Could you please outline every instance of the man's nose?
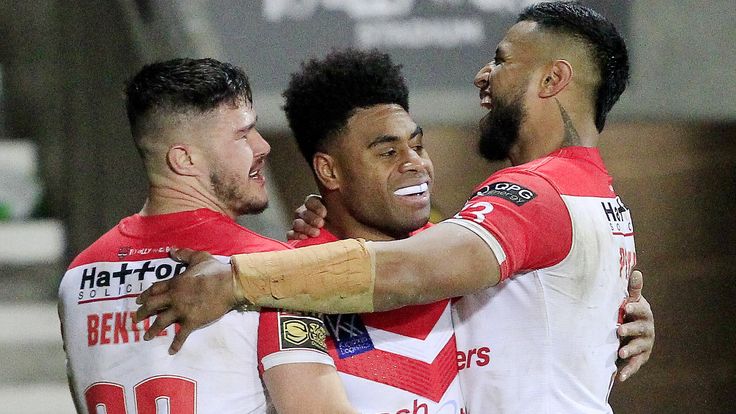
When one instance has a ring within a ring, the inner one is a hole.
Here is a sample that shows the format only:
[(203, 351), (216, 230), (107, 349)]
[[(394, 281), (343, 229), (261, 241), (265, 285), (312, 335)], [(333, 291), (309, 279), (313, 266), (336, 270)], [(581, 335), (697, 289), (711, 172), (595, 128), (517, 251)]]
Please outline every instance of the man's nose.
[(269, 154), (271, 149), (270, 145), (263, 137), (258, 131), (254, 131), (254, 137), (250, 140), (251, 146), (254, 156), (258, 157), (261, 156), (265, 156)]
[(400, 172), (406, 172), (413, 171), (422, 172), (426, 171), (426, 162), (425, 158), (421, 157), (415, 150), (411, 149), (408, 152), (407, 156), (400, 168)]
[(492, 70), (492, 64), (488, 62), (488, 64), (481, 68), (474, 78), (474, 85), (480, 89), (484, 89), (488, 86), (489, 82), (489, 77)]

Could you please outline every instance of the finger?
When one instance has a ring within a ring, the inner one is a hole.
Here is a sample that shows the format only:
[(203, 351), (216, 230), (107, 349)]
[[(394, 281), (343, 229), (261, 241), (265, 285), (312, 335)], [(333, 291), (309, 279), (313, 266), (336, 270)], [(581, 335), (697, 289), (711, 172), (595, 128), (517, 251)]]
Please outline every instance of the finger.
[(625, 321), (642, 320), (649, 320), (653, 322), (653, 316), (651, 308), (645, 299), (639, 302), (627, 303), (624, 308)]
[(637, 338), (632, 340), (620, 349), (619, 348), (618, 355), (621, 359), (627, 359), (638, 356), (643, 355), (648, 359), (648, 355), (651, 351), (653, 343), (652, 343), (651, 339)]
[(302, 219), (295, 219), (292, 224), (292, 227), (295, 232), (302, 234), (308, 237), (315, 237), (319, 236), (320, 232), (319, 228), (313, 226), (308, 223)]
[(144, 340), (148, 341), (156, 337), (159, 333), (165, 329), (170, 325), (176, 322), (177, 318), (173, 310), (170, 309), (163, 312), (156, 316), (155, 320), (151, 325), (146, 331), (144, 335)]
[(194, 251), (192, 249), (182, 248), (171, 247), (169, 251), (169, 256), (174, 260), (180, 262), (188, 262), (187, 258), (188, 258), (192, 255)]
[(287, 240), (305, 240), (309, 237), (303, 234), (299, 233), (298, 233), (293, 230), (289, 230), (287, 233)]
[(307, 225), (318, 229), (323, 227), (325, 223), (323, 218), (318, 214), (312, 211), (307, 210), (302, 214), (301, 218)]
[(617, 332), (620, 338), (639, 337), (653, 337), (653, 324), (646, 321), (642, 321), (633, 321), (622, 325), (618, 327)]
[(173, 254), (172, 258), (180, 262), (185, 263), (189, 265), (187, 269), (182, 273), (175, 277), (181, 277), (190, 274), (192, 268), (198, 264), (215, 258), (211, 254), (205, 251), (200, 251), (189, 249), (172, 249)]
[(322, 218), (326, 218), (327, 214), (327, 210), (324, 204), (323, 204), (321, 196), (316, 194), (310, 194), (305, 200), (304, 204), (305, 208), (318, 216)]
[(188, 337), (192, 330), (191, 328), (182, 325), (179, 330), (175, 335), (172, 343), (168, 351), (169, 355), (173, 355), (179, 351)]
[(140, 305), (146, 301), (150, 296), (160, 295), (165, 293), (168, 291), (170, 282), (167, 280), (153, 283), (153, 284), (139, 295), (136, 299), (136, 304)]
[(642, 273), (638, 270), (634, 270), (631, 274), (629, 279), (628, 288), (629, 298), (629, 302), (638, 302), (641, 298), (641, 293), (643, 286), (643, 277)]
[(633, 357), (628, 360), (624, 366), (620, 368), (618, 375), (618, 380), (622, 382), (627, 380), (639, 370), (643, 366), (646, 361), (643, 357)]
[(164, 295), (149, 296), (141, 302), (141, 306), (136, 310), (135, 317), (135, 321), (141, 321), (149, 317), (157, 314), (171, 305), (171, 297), (168, 295), (162, 294)]
[(207, 252), (201, 251), (185, 248), (171, 248), (170, 253), (170, 257), (175, 260), (179, 262), (183, 262), (189, 264), (194, 264), (202, 262), (207, 260), (212, 256)]
[(307, 209), (305, 205), (303, 204), (302, 203), (294, 212), (294, 218), (297, 219), (301, 217)]

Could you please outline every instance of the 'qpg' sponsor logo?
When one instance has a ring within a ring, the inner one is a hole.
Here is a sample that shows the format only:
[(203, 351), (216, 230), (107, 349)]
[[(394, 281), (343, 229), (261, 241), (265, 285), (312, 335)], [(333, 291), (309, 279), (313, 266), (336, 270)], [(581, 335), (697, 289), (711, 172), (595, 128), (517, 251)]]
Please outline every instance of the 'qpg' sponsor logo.
[(502, 198), (514, 203), (519, 207), (535, 198), (538, 194), (518, 184), (507, 182), (497, 182), (486, 185), (477, 191), (476, 196), (489, 196)]

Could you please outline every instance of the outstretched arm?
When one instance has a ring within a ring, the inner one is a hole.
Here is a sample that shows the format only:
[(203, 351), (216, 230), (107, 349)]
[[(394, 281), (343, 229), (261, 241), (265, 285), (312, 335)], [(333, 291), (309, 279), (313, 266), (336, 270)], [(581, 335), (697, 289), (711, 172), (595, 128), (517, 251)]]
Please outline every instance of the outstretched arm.
[(151, 339), (171, 323), (180, 323), (180, 328), (170, 348), (171, 353), (177, 352), (191, 331), (217, 319), (231, 309), (247, 301), (253, 305), (326, 313), (359, 313), (390, 309), (464, 295), (498, 283), (500, 276), (498, 261), (484, 240), (464, 227), (449, 223), (442, 223), (415, 236), (401, 241), (366, 243), (350, 240), (293, 250), (232, 256), (235, 272), (206, 253), (185, 249), (172, 251), (176, 258), (190, 264), (185, 272), (166, 281), (158, 282), (139, 296), (137, 302), (142, 305), (136, 312), (138, 320), (159, 314), (144, 338)]
[(430, 303), (442, 299), (466, 295), (496, 284), (500, 279), (499, 263), (487, 244), (477, 235), (463, 227), (450, 223), (441, 223), (412, 237), (396, 242), (377, 242), (370, 245), (375, 254), (376, 268), (375, 290), (373, 305), (376, 311), (392, 309), (412, 304)]
[(285, 252), (273, 252), (232, 256), (235, 279), (235, 295), (240, 301), (262, 306), (326, 313), (356, 313), (388, 310), (411, 304), (421, 304), (474, 292), (498, 282), (500, 273), (498, 263), (488, 245), (476, 233), (456, 224), (442, 223), (411, 238), (389, 242), (367, 242), (356, 240), (347, 240)]

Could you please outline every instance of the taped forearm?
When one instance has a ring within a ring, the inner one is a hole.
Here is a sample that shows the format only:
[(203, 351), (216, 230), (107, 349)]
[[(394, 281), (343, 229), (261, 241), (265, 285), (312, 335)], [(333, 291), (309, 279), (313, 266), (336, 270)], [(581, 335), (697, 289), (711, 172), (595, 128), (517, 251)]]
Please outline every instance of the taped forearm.
[(232, 256), (231, 261), (233, 269), (234, 286), (237, 299), (257, 306), (326, 313), (361, 313), (373, 311), (373, 296), (375, 281), (375, 261), (373, 253), (363, 240), (348, 239), (337, 242), (291, 250), (237, 255)]

